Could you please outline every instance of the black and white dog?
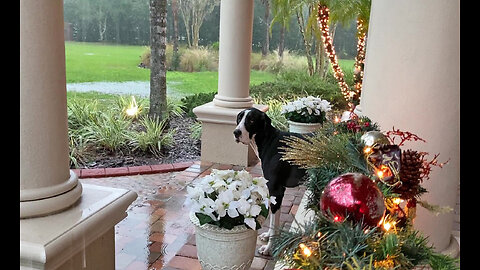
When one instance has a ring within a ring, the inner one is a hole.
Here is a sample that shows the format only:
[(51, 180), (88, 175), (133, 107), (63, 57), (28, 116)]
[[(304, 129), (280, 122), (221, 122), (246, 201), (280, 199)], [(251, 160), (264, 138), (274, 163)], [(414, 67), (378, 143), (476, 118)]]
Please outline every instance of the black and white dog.
[(257, 155), (260, 159), (264, 178), (268, 180), (267, 185), (269, 190), (269, 194), (276, 197), (276, 204), (271, 204), (270, 224), (268, 232), (262, 233), (260, 237), (262, 241), (268, 241), (268, 243), (259, 248), (259, 253), (263, 255), (271, 255), (271, 247), (272, 245), (271, 236), (275, 235), (279, 226), (280, 216), (281, 211), (278, 211), (281, 207), (286, 187), (294, 187), (299, 185), (305, 176), (305, 170), (282, 160), (279, 151), (279, 147), (286, 145), (281, 140), (287, 136), (294, 136), (303, 138), (302, 134), (281, 131), (275, 128), (271, 124), (271, 119), (263, 112), (255, 108), (251, 108), (241, 111), (237, 116), (237, 127), (233, 132), (236, 142), (240, 142), (246, 145), (251, 144)]

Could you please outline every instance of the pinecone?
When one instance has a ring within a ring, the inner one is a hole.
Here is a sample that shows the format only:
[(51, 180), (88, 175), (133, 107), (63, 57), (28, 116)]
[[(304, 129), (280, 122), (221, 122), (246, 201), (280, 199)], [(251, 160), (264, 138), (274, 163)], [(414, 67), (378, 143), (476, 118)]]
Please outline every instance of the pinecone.
[(407, 151), (402, 151), (400, 171), (399, 174), (402, 185), (396, 186), (393, 190), (393, 192), (400, 194), (402, 199), (407, 200), (412, 199), (418, 194), (420, 190), (421, 174), (421, 170), (423, 162), (422, 155), (416, 151), (412, 150), (405, 150)]

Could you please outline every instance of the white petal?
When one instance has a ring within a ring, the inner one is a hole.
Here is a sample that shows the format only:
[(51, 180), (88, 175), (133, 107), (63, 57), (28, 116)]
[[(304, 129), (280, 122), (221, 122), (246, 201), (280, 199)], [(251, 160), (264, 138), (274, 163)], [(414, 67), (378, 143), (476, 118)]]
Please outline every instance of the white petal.
[(238, 217), (239, 215), (239, 214), (236, 208), (230, 208), (229, 206), (228, 212), (227, 210), (228, 215), (232, 218)]
[(256, 225), (255, 220), (254, 218), (245, 218), (244, 221), (247, 226), (254, 230), (256, 229)]
[(257, 205), (252, 205), (252, 207), (250, 209), (250, 215), (256, 217), (254, 216), (258, 216), (259, 215), (261, 211), (261, 207)]

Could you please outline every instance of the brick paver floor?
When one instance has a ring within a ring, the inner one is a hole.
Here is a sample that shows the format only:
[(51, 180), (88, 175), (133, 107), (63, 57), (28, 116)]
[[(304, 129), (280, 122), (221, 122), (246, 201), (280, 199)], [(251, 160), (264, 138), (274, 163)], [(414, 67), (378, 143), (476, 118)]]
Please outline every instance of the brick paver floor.
[[(201, 269), (197, 257), (193, 223), (189, 221), (188, 209), (183, 206), (185, 199), (187, 185), (197, 178), (209, 174), (212, 168), (238, 170), (245, 169), (255, 176), (263, 175), (259, 164), (252, 167), (246, 167), (208, 163), (197, 161), (184, 171), (164, 173), (96, 178), (80, 178), (81, 183), (101, 185), (132, 190), (138, 194), (138, 198), (127, 209), (128, 216), (115, 226), (115, 238), (116, 270), (166, 269), (179, 269), (192, 270)], [(291, 225), (305, 190), (303, 186), (293, 188), (288, 188), (281, 207), (282, 214), (280, 224), (285, 228)], [(269, 257), (260, 256), (257, 251), (251, 269), (274, 269), (275, 262)], [(268, 218), (259, 233), (265, 232), (268, 228)], [(258, 239), (257, 247), (264, 244)]]

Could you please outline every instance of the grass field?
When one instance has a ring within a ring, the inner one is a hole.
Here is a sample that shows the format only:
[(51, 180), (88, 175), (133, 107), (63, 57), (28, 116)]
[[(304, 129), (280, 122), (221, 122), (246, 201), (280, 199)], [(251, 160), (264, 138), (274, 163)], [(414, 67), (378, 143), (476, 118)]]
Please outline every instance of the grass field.
[[(97, 43), (65, 42), (66, 62), (66, 77), (67, 83), (105, 81), (117, 82), (132, 81), (150, 81), (150, 70), (137, 67), (140, 62), (140, 57), (146, 47), (142, 46), (108, 45)], [(194, 72), (187, 72), (167, 71), (167, 84), (170, 86), (183, 93), (190, 93), (209, 92), (216, 91), (218, 86), (218, 72), (214, 71)], [(250, 84), (258, 84), (265, 81), (271, 81), (275, 78), (274, 74), (266, 72), (251, 70)]]

